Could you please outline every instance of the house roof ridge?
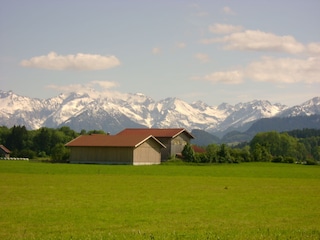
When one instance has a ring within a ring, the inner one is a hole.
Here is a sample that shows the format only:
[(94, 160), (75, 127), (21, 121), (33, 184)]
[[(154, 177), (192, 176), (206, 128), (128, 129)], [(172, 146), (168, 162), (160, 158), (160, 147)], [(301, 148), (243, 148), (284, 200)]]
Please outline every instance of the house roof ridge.
[(194, 138), (194, 136), (184, 128), (125, 128), (117, 134), (115, 135), (125, 135), (129, 136), (130, 135), (139, 134), (139, 135), (143, 134), (147, 135), (148, 134), (152, 135), (156, 137), (169, 137), (173, 138), (177, 136), (183, 132), (185, 132), (192, 138)]
[(11, 154), (11, 151), (3, 145), (1, 143), (0, 147), (4, 152), (9, 154), (10, 152)]
[(151, 138), (155, 140), (157, 142), (163, 147), (166, 148), (166, 146), (155, 137), (153, 135), (149, 135), (149, 136), (145, 138), (134, 146), (137, 147), (147, 140)]
[(155, 141), (163, 147), (165, 147), (157, 138), (152, 135), (144, 136), (146, 135), (113, 135), (99, 134), (96, 134), (92, 135), (83, 135), (79, 136), (66, 144), (64, 145), (68, 147), (79, 146), (84, 146), (89, 147), (96, 146), (105, 147), (103, 146), (124, 147), (136, 147), (140, 145), (147, 140), (152, 137)]

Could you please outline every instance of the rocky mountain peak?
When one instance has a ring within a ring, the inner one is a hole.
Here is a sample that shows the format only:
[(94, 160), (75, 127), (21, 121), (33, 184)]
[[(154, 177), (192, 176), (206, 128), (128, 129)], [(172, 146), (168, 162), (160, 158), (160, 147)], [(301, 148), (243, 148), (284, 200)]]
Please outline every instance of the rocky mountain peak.
[(5, 92), (0, 90), (0, 124), (10, 127), (14, 125), (24, 125), (30, 129), (36, 129), (42, 127), (50, 127), (54, 128), (66, 125), (77, 131), (85, 130), (100, 129), (112, 133), (123, 128), (133, 126), (158, 127), (182, 127), (190, 130), (195, 129), (199, 129), (211, 132), (216, 132), (243, 127), (247, 128), (255, 121), (262, 118), (268, 118), (276, 116), (283, 117), (316, 114), (320, 114), (320, 97), (316, 97), (301, 104), (290, 108), (285, 105), (279, 103), (273, 104), (267, 100), (255, 100), (244, 103), (239, 103), (233, 106), (227, 103), (223, 103), (218, 106), (211, 106), (201, 101), (190, 104), (178, 98), (167, 98), (157, 101), (141, 93), (131, 94), (123, 94), (98, 96), (97, 94), (78, 93), (62, 94), (52, 98), (44, 99), (31, 98), (17, 95), (11, 91)]

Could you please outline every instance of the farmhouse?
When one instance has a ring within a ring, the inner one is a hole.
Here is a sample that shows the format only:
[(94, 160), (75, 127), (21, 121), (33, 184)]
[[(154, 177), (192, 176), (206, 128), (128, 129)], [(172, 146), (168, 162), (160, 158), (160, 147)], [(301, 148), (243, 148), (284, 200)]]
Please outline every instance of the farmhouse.
[(164, 161), (168, 159), (172, 156), (176, 156), (176, 155), (181, 153), (185, 145), (190, 142), (190, 140), (194, 138), (186, 129), (182, 128), (171, 128), (167, 129), (151, 128), (127, 128), (117, 134), (119, 136), (137, 136), (141, 135), (146, 136), (151, 135), (158, 139), (162, 144), (167, 147), (161, 149), (161, 160)]
[(151, 135), (116, 135), (95, 134), (91, 135), (82, 135), (69, 142), (65, 146), (70, 148), (70, 163), (89, 163), (112, 164), (148, 165), (153, 164), (160, 164), (161, 160), (161, 149), (166, 147), (157, 139)]
[(10, 154), (12, 152), (3, 145), (0, 145), (0, 157), (3, 158), (10, 158)]

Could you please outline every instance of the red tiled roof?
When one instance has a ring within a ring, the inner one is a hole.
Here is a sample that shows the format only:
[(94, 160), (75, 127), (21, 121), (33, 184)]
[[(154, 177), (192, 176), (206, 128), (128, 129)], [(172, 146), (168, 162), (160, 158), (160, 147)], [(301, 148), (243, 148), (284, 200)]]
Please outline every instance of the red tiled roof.
[(194, 151), (194, 152), (199, 153), (203, 153), (207, 151), (203, 148), (195, 145), (193, 145), (191, 146)]
[(112, 135), (100, 134), (94, 134), (90, 135), (82, 135), (74, 139), (66, 144), (65, 146), (70, 147), (136, 147), (151, 138), (153, 139), (159, 144), (163, 147), (165, 147), (163, 144), (154, 137), (150, 135), (148, 136), (137, 135), (133, 136)]
[(182, 128), (170, 128), (166, 129), (154, 128), (127, 128), (118, 133), (117, 135), (124, 135), (128, 136), (133, 135), (143, 135), (148, 136), (146, 135), (151, 135), (155, 137), (168, 137), (173, 138), (180, 134), (180, 133), (184, 132), (192, 138), (194, 138), (186, 129)]
[(0, 147), (4, 152), (8, 154), (12, 152), (3, 145), (0, 145)]

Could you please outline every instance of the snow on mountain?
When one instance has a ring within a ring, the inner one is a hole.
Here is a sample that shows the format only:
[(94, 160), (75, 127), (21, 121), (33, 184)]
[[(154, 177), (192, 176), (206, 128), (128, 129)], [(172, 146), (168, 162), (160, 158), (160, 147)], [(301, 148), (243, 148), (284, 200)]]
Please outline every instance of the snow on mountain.
[(20, 96), (15, 94), (11, 91), (7, 92), (0, 92), (1, 103), (2, 107), (1, 106), (1, 111), (8, 114), (12, 114), (17, 111), (22, 110), (30, 112), (42, 108), (41, 100), (37, 99), (31, 99), (27, 97)]
[(139, 124), (149, 127), (151, 127), (153, 123), (153, 118), (152, 118), (150, 110), (152, 110), (152, 106), (151, 108), (149, 107), (154, 105), (154, 100), (140, 93), (136, 93), (138, 94), (128, 94), (126, 98), (117, 103), (117, 107), (120, 112)]
[(193, 104), (189, 104), (177, 98), (168, 98), (157, 102), (154, 109), (158, 110), (153, 113), (154, 117), (154, 127), (183, 127), (189, 129), (197, 128), (202, 129), (207, 129), (216, 127), (221, 120), (215, 116), (220, 114), (213, 108), (211, 108), (207, 105), (202, 104), (202, 107), (198, 108)]
[(70, 118), (80, 113), (87, 107), (89, 103), (93, 101), (88, 95), (82, 95), (73, 93), (69, 95), (60, 95), (59, 97), (63, 100), (56, 110), (50, 115), (46, 121), (50, 121), (53, 125), (58, 125), (66, 121)]
[(320, 114), (320, 97), (315, 97), (305, 102), (300, 105), (297, 105), (287, 109), (286, 110), (279, 113), (278, 116), (281, 117), (285, 117), (304, 116), (308, 116), (318, 114)]
[(203, 102), (199, 101), (189, 104), (177, 98), (167, 98), (159, 101), (155, 101), (151, 98), (140, 93), (132, 94), (121, 94), (110, 96), (93, 93), (79, 93), (61, 94), (55, 97), (43, 100), (43, 99), (30, 98), (17, 95), (12, 92), (5, 92), (0, 90), (0, 124), (10, 127), (14, 125), (24, 125), (30, 129), (37, 129), (44, 126), (53, 128), (65, 125), (69, 126), (77, 131), (97, 129), (101, 129), (107, 132), (115, 133), (127, 127), (181, 127), (190, 130), (195, 129), (199, 129), (211, 132), (226, 131), (237, 128), (244, 127), (249, 128), (254, 121), (263, 118), (268, 118), (276, 116), (290, 116), (320, 114), (320, 97), (314, 98), (300, 105), (290, 108), (281, 104), (273, 104), (268, 101), (256, 100), (250, 102), (233, 105), (223, 103), (218, 106), (210, 106)]
[[(245, 103), (239, 103), (234, 106), (231, 111), (229, 111), (230, 114), (224, 119), (223, 123), (219, 127), (219, 131), (223, 131), (229, 128), (238, 128), (245, 125), (249, 127), (248, 123), (251, 123), (256, 120), (263, 118), (269, 118), (274, 116), (280, 112), (287, 108), (287, 106), (279, 104), (271, 104), (269, 101), (255, 100)], [(231, 108), (231, 105), (226, 105), (222, 108), (228, 107)]]
[(41, 127), (47, 116), (50, 112), (46, 111), (46, 102), (39, 99), (25, 97), (14, 94), (12, 91), (6, 92), (0, 91), (0, 99), (1, 103), (0, 114), (1, 119), (0, 123), (6, 126), (21, 125), (25, 125), (27, 128), (34, 129)]

